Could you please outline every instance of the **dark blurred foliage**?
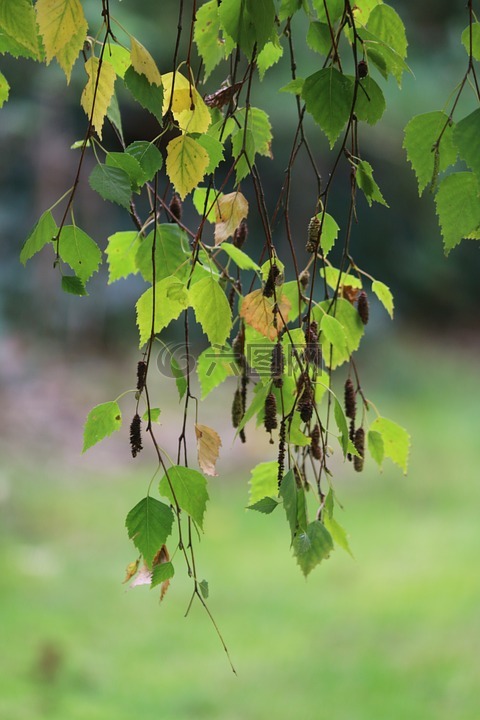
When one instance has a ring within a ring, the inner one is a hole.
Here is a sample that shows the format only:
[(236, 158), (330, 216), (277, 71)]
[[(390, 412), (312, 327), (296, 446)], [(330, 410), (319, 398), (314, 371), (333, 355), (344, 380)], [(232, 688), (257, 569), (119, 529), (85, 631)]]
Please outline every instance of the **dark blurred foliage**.
[[(361, 197), (358, 203), (358, 226), (353, 232), (352, 251), (360, 266), (390, 286), (395, 293), (397, 315), (409, 325), (419, 325), (426, 330), (476, 329), (480, 287), (477, 281), (479, 243), (465, 241), (445, 259), (432, 196), (418, 197), (415, 179), (402, 148), (403, 127), (414, 114), (442, 108), (466, 69), (466, 55), (458, 39), (468, 20), (465, 4), (428, 0), (421, 2), (392, 2), (406, 23), (410, 46), (409, 63), (414, 75), (405, 76), (401, 93), (394, 83), (381, 83), (387, 98), (387, 112), (378, 127), (361, 129), (362, 152), (375, 168), (375, 175), (391, 209), (375, 206), (370, 210)], [(0, 322), (8, 327), (26, 330), (52, 342), (64, 335), (72, 342), (106, 348), (136, 341), (133, 305), (145, 286), (137, 277), (108, 286), (105, 266), (89, 283), (90, 297), (78, 298), (61, 293), (59, 277), (52, 267), (53, 255), (45, 250), (22, 268), (18, 259), (21, 245), (38, 217), (72, 185), (79, 153), (69, 149), (74, 141), (82, 138), (87, 123), (78, 103), (85, 80), (80, 61), (76, 65), (69, 88), (60, 70), (52, 64), (49, 68), (24, 60), (14, 61), (5, 56), (0, 59), (0, 67), (12, 84), (11, 97), (0, 112), (0, 203), (2, 303), (0, 307)], [(296, 110), (292, 95), (278, 94), (275, 90), (289, 79), (289, 61), (286, 55), (253, 91), (252, 102), (268, 110), (273, 127), (273, 162), (262, 158), (259, 163), (269, 209), (273, 210), (281, 186), (296, 123)], [(162, 71), (170, 70), (178, 21), (179, 3), (175, 0), (133, 2), (111, 2), (111, 13), (150, 49)], [(94, 161), (88, 158), (75, 204), (75, 220), (104, 247), (109, 234), (119, 229), (132, 229), (125, 212), (103, 201), (89, 189), (86, 179)], [(294, 170), (291, 216), (295, 223), (295, 241), (300, 249), (304, 247), (307, 223), (314, 207), (314, 183), (303, 156)], [(126, 91), (118, 90), (126, 143), (138, 137), (151, 139), (158, 133), (154, 118), (129, 101)], [(329, 208), (341, 226), (344, 221), (349, 178), (338, 176)], [(325, 177), (333, 158), (312, 122), (308, 127), (315, 156)], [(297, 40), (298, 76), (306, 76), (319, 68), (319, 58)], [(250, 218), (249, 246), (263, 244), (261, 228)], [(92, 28), (98, 26), (100, 2), (89, 0), (86, 5)], [(225, 80), (225, 69), (215, 71), (204, 91), (212, 92)], [(182, 47), (187, 43), (191, 14), (191, 2), (184, 9)], [(280, 222), (275, 240), (285, 255), (287, 248)], [(114, 148), (115, 136), (106, 129), (104, 146)], [(300, 15), (294, 19), (299, 31), (305, 22)], [(195, 218), (187, 203), (186, 220)], [(460, 113), (473, 109), (466, 101)], [(243, 191), (253, 201), (246, 186)]]

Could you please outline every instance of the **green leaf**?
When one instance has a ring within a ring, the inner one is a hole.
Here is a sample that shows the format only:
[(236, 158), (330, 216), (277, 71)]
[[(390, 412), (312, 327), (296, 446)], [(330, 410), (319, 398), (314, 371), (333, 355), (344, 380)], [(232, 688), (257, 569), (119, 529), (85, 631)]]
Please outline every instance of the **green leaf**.
[(35, 13), (31, 0), (3, 0), (0, 3), (0, 28), (8, 35), (14, 39), (15, 43), (26, 49), (30, 55), (36, 59), (40, 58), (40, 50)]
[(200, 591), (202, 595), (202, 596), (205, 600), (208, 599), (209, 595), (209, 585), (207, 581), (206, 580), (202, 580), (199, 584)]
[(353, 558), (353, 554), (350, 548), (346, 531), (337, 521), (334, 517), (327, 514), (325, 514), (323, 521), (326, 529), (332, 537), (333, 542), (343, 549)]
[(316, 10), (319, 20), (326, 22), (330, 21), (332, 24), (336, 22), (341, 18), (344, 11), (344, 0), (327, 0), (328, 14), (328, 19), (324, 0), (312, 0), (314, 9)]
[(173, 564), (169, 561), (157, 564), (153, 567), (151, 585), (151, 589), (166, 581), (170, 579), (174, 576), (174, 568)]
[(232, 135), (232, 154), (235, 160), (236, 184), (249, 175), (255, 162), (255, 144), (253, 134), (249, 127), (247, 130), (242, 132), (238, 131)]
[(358, 119), (366, 122), (371, 125), (376, 124), (381, 118), (386, 108), (386, 102), (382, 90), (371, 76), (367, 76), (360, 81), (357, 93), (355, 108), (355, 113)]
[(333, 67), (329, 67), (321, 70), (306, 78), (303, 87), (302, 96), (305, 101), (307, 110), (328, 137), (331, 149), (340, 134), (348, 119), (352, 108), (353, 92), (353, 83), (350, 77), (345, 76)]
[(176, 190), (182, 199), (196, 187), (202, 180), (210, 163), (210, 158), (208, 153), (200, 143), (187, 135), (180, 135), (169, 142), (167, 149), (166, 171)]
[(223, 144), (213, 136), (205, 133), (197, 138), (197, 142), (207, 151), (210, 162), (206, 169), (205, 174), (208, 175), (214, 172), (220, 163), (224, 158), (223, 152), (224, 148)]
[[(475, 60), (480, 60), (480, 23), (475, 21), (472, 25), (472, 55)], [(468, 54), (470, 54), (470, 25), (465, 28), (462, 34), (461, 40)]]
[(131, 65), (126, 71), (124, 75), (124, 81), (126, 86), (138, 103), (144, 108), (154, 115), (160, 123), (162, 123), (163, 111), (163, 88), (155, 84), (150, 84), (147, 78), (144, 74), (137, 73)]
[(83, 453), (91, 447), (116, 431), (120, 429), (122, 422), (122, 417), (119, 405), (116, 401), (111, 401), (95, 406), (88, 414), (84, 428), (84, 434)]
[(293, 470), (289, 470), (282, 479), (280, 487), (279, 493), (282, 498), (285, 512), (290, 527), (292, 543), (298, 531), (306, 531), (307, 527), (306, 513), (304, 491), (297, 488), (294, 472)]
[(71, 276), (62, 276), (61, 285), (63, 291), (67, 293), (79, 296), (84, 296), (88, 295), (84, 284), (80, 278), (75, 275)]
[(301, 569), (305, 577), (324, 559), (328, 558), (333, 548), (333, 542), (331, 536), (325, 527), (320, 521), (316, 520), (308, 525), (305, 531), (298, 533), (293, 540), (293, 546), (294, 554)]
[(274, 41), (267, 42), (257, 57), (257, 66), (259, 71), (259, 75), (261, 82), (263, 79), (266, 71), (279, 61), (283, 54), (283, 49), (276, 35), (274, 35)]
[(222, 345), (230, 334), (232, 322), (231, 312), (229, 304), (225, 294), (218, 282), (213, 276), (209, 276), (194, 284), (191, 288), (189, 294), (190, 303), (194, 310), (197, 322), (201, 325), (211, 344), (215, 344)]
[[(320, 246), (325, 256), (328, 254), (334, 245), (340, 229), (334, 218), (327, 213), (323, 213), (323, 224), (321, 227)], [(317, 217), (322, 223), (322, 213), (318, 213)]]
[(131, 63), (131, 55), (129, 50), (119, 45), (109, 42), (106, 49), (106, 58), (110, 64), (114, 67), (117, 76), (123, 79), (125, 74)]
[(452, 173), (442, 180), (435, 197), (436, 211), (444, 240), (444, 246), (446, 254), (468, 235), (476, 230), (480, 225), (480, 186), (476, 175), (470, 172)]
[(129, 177), (125, 171), (119, 168), (109, 166), (102, 164), (97, 164), (89, 176), (89, 183), (92, 189), (98, 193), (103, 199), (113, 202), (129, 210), (132, 190)]
[(389, 288), (383, 283), (379, 281), (374, 281), (372, 284), (372, 290), (383, 305), (392, 319), (393, 319), (394, 303), (392, 294)]
[(261, 383), (257, 383), (254, 389), (254, 398), (246, 410), (244, 415), (237, 429), (237, 433), (244, 427), (249, 420), (260, 412), (262, 413), (262, 419), (264, 410), (265, 400), (270, 391), (270, 384), (268, 383), (264, 385)]
[(315, 21), (310, 23), (307, 33), (306, 40), (308, 46), (314, 51), (322, 55), (328, 55), (332, 46), (332, 41), (330, 29), (327, 23)]
[(125, 152), (133, 157), (139, 162), (147, 181), (152, 180), (157, 172), (162, 168), (163, 160), (161, 153), (155, 145), (146, 141), (135, 141), (126, 148)]
[(301, 95), (303, 90), (304, 80), (303, 78), (295, 78), (288, 83), (284, 86), (279, 89), (279, 92), (284, 92), (293, 94), (297, 95)]
[(107, 117), (118, 132), (119, 135), (122, 142), (124, 142), (122, 124), (120, 110), (117, 97), (115, 93), (112, 96), (110, 103), (107, 109)]
[(275, 14), (275, 8), (273, 0), (229, 0), (223, 0), (218, 11), (221, 24), (226, 32), (238, 45), (250, 60), (254, 47), (259, 53), (270, 38), (274, 28)]
[(137, 274), (137, 268), (135, 258), (140, 242), (140, 237), (137, 231), (121, 231), (109, 236), (106, 251), (109, 268), (109, 278), (108, 283), (110, 284), (121, 278), (125, 278), (131, 274)]
[[(14, 38), (3, 32), (0, 27), (0, 54), (8, 53), (9, 54), (16, 58), (23, 57), (38, 60), (40, 55), (29, 49), (20, 43)], [(39, 54), (43, 56), (43, 52), (41, 50)]]
[(199, 215), (203, 217), (205, 211), (207, 213), (206, 218), (210, 223), (215, 223), (216, 219), (216, 209), (218, 205), (217, 201), (222, 197), (222, 193), (218, 193), (212, 189), (209, 189), (205, 187), (198, 187), (194, 190), (193, 197), (193, 203)]
[(171, 361), (171, 369), (172, 373), (175, 378), (180, 400), (182, 399), (187, 389), (187, 382), (186, 378), (175, 357), (172, 354)]
[[(403, 73), (408, 67), (404, 60), (407, 53), (407, 39), (404, 25), (398, 13), (390, 6), (386, 4), (379, 4), (373, 9), (368, 18), (367, 27), (371, 37), (365, 37), (363, 32), (359, 32), (363, 40), (370, 40), (373, 48), (372, 60), (376, 65), (375, 53), (379, 54), (385, 63), (387, 73), (391, 73), (396, 79), (400, 87)], [(367, 45), (367, 53), (369, 53), (369, 46)]]
[[(155, 252), (155, 277), (157, 282), (169, 276), (173, 276), (181, 280), (186, 280), (190, 272), (189, 257), (183, 248), (188, 248), (188, 241), (185, 233), (177, 224), (163, 223), (157, 226)], [(153, 229), (139, 244), (135, 261), (138, 269), (147, 282), (153, 282), (152, 252), (154, 237)]]
[(220, 249), (227, 253), (227, 254), (235, 263), (240, 269), (247, 270), (251, 270), (259, 272), (260, 270), (259, 266), (255, 263), (253, 259), (243, 251), (232, 244), (224, 241), (220, 246)]
[(27, 261), (55, 238), (58, 232), (58, 228), (51, 212), (47, 209), (41, 216), (23, 245), (20, 255), (20, 261), (25, 265)]
[(373, 177), (373, 167), (366, 161), (360, 160), (356, 168), (356, 181), (358, 186), (364, 193), (370, 207), (373, 201), (375, 201), (387, 207), (389, 207), (383, 197), (379, 187)]
[[(189, 302), (188, 292), (183, 283), (173, 276), (168, 276), (155, 284), (155, 320), (153, 328), (154, 333), (158, 334), (173, 320), (177, 319), (182, 311), (188, 308)], [(140, 336), (140, 347), (149, 339), (152, 329), (153, 288), (149, 288), (138, 300), (136, 306), (137, 320)]]
[(375, 430), (370, 429), (367, 435), (367, 439), (369, 451), (374, 461), (381, 467), (383, 463), (384, 457), (384, 445), (383, 438), (381, 433)]
[(7, 100), (8, 100), (10, 87), (8, 82), (4, 75), (0, 71), (0, 109)]
[(218, 5), (217, 0), (210, 0), (197, 9), (194, 31), (194, 40), (197, 46), (199, 54), (203, 60), (205, 68), (205, 81), (213, 70), (223, 58), (225, 54), (225, 47), (220, 35), (220, 22), (218, 16)]
[(346, 417), (343, 409), (340, 403), (336, 397), (333, 398), (334, 404), (334, 415), (336, 424), (340, 434), (340, 438), (339, 441), (343, 451), (345, 457), (346, 456), (348, 449), (349, 432)]
[[(384, 452), (384, 456), (389, 458), (401, 468), (405, 474), (407, 473), (408, 459), (410, 444), (410, 437), (406, 430), (392, 421), (382, 417), (378, 417), (370, 426), (369, 433), (375, 432), (379, 433), (382, 439)], [(375, 449), (376, 455), (371, 454), (377, 462), (380, 455), (378, 444), (378, 438), (374, 438), (371, 442), (376, 443)], [(371, 450), (369, 437), (369, 449)]]
[(278, 14), (279, 20), (282, 21), (290, 17), (302, 7), (302, 0), (281, 0), (281, 2)]
[(201, 389), (201, 398), (202, 400), (216, 387), (222, 383), (229, 376), (233, 375), (237, 371), (233, 352), (229, 347), (225, 351), (211, 347), (207, 347), (199, 356), (197, 362), (196, 369)]
[(358, 349), (365, 328), (355, 307), (347, 300), (339, 297), (333, 307), (331, 300), (323, 301), (319, 306), (314, 309), (313, 314), (315, 319), (319, 324), (323, 321), (323, 317), (325, 313), (332, 315), (343, 327), (346, 339), (346, 345), (344, 350), (340, 350), (339, 346), (332, 346), (328, 340), (321, 334), (320, 339), (325, 365), (334, 369), (349, 360), (351, 354)]
[(60, 258), (72, 268), (81, 281), (85, 283), (98, 269), (102, 258), (102, 254), (99, 248), (92, 238), (79, 228), (73, 225), (69, 226), (64, 226), (61, 232), (59, 244), (59, 252)]
[(340, 322), (330, 315), (326, 314), (325, 313), (320, 324), (320, 329), (323, 336), (322, 340), (331, 344), (340, 354), (344, 354), (346, 350), (347, 341), (344, 329)]
[(330, 287), (334, 290), (338, 287), (343, 286), (343, 285), (361, 289), (362, 287), (362, 282), (360, 277), (342, 272), (336, 268), (331, 266), (327, 266), (320, 269), (320, 273), (321, 277), (325, 277), (328, 285)]
[[(271, 149), (272, 131), (268, 115), (262, 110), (255, 107), (250, 107), (247, 114), (245, 109), (236, 112), (235, 117), (238, 123), (232, 135), (232, 153), (235, 158), (240, 158), (237, 163), (236, 168), (236, 178), (238, 182), (250, 173), (249, 165), (252, 166), (255, 162), (255, 157), (257, 153), (267, 157), (272, 157)], [(245, 133), (245, 117), (247, 124), (247, 130)], [(241, 154), (243, 150), (244, 155)]]
[(161, 412), (160, 408), (150, 408), (150, 412), (148, 409), (143, 413), (142, 419), (147, 423), (158, 423), (160, 416)]
[[(409, 122), (405, 128), (405, 135), (403, 145), (407, 153), (407, 157), (417, 177), (419, 192), (420, 196), (429, 183), (435, 186), (437, 174), (456, 162), (458, 151), (453, 139), (454, 133), (454, 125), (449, 120), (448, 116), (442, 112), (432, 112), (415, 116)], [(441, 136), (441, 141), (439, 145), (437, 162), (435, 162), (434, 145)]]
[(249, 506), (253, 505), (258, 501), (268, 496), (276, 496), (278, 492), (278, 461), (269, 461), (257, 464), (251, 471), (250, 481)]
[(167, 497), (175, 506), (178, 502), (178, 506), (189, 515), (200, 528), (203, 528), (203, 519), (208, 498), (208, 493), (206, 487), (206, 479), (201, 473), (193, 469), (180, 466), (172, 466), (160, 481), (159, 488), (160, 494)]
[(125, 172), (129, 178), (132, 188), (136, 190), (147, 181), (145, 174), (138, 160), (131, 155), (125, 152), (109, 152), (106, 156), (106, 165), (110, 167), (119, 168)]
[(264, 514), (269, 514), (273, 512), (278, 506), (279, 502), (273, 498), (269, 497), (265, 497), (251, 505), (246, 508), (260, 512)]
[(458, 122), (453, 132), (453, 139), (458, 149), (460, 157), (466, 162), (467, 166), (473, 170), (480, 180), (480, 108), (473, 112)]
[(126, 518), (126, 525), (129, 537), (133, 542), (135, 546), (142, 554), (146, 564), (151, 570), (153, 559), (171, 533), (174, 517), (172, 510), (169, 506), (147, 495), (128, 514)]

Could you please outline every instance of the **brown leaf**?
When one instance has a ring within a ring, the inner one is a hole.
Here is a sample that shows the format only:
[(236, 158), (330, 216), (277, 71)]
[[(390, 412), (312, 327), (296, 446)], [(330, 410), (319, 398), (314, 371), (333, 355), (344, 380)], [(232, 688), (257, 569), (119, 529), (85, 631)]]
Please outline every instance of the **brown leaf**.
[[(170, 561), (170, 557), (167, 546), (164, 544), (157, 553), (154, 558), (152, 564), (152, 568), (159, 564), (165, 563)], [(160, 599), (159, 597), (160, 602), (162, 601), (169, 587), (170, 583), (170, 578), (161, 583)]]
[(240, 311), (240, 315), (245, 321), (248, 324), (266, 337), (273, 341), (277, 338), (278, 332), (288, 320), (288, 315), (292, 305), (286, 296), (280, 296), (278, 303), (279, 312), (277, 314), (277, 329), (274, 325), (274, 298), (268, 298), (264, 296), (262, 288), (250, 293), (243, 298)]
[(198, 461), (202, 470), (206, 475), (213, 476), (217, 476), (215, 465), (219, 455), (219, 449), (222, 444), (221, 439), (217, 432), (211, 428), (207, 426), (199, 424), (195, 424), (195, 430), (197, 439)]
[(249, 208), (248, 202), (242, 193), (237, 191), (219, 197), (215, 207), (216, 222), (215, 229), (215, 245), (219, 244), (234, 234), (235, 230), (239, 227), (241, 221), (247, 217)]
[(358, 287), (354, 287), (349, 285), (343, 285), (341, 289), (342, 297), (349, 301), (349, 302), (353, 304), (357, 301), (360, 290)]

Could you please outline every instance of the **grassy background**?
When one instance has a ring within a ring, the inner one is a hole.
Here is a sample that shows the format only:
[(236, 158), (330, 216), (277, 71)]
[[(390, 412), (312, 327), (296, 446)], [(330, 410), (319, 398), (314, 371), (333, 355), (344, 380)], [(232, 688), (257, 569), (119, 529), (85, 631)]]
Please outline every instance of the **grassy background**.
[(248, 472), (235, 460), (233, 470), (211, 481), (211, 498), (198, 560), (211, 589), (210, 607), (224, 635), (239, 676), (233, 676), (207, 616), (198, 605), (184, 620), (190, 584), (178, 573), (163, 604), (159, 607), (156, 590), (128, 590), (121, 583), (125, 565), (136, 557), (123, 529), (125, 514), (144, 493), (150, 470), (145, 464), (122, 472), (107, 463), (99, 468), (54, 460), (27, 460), (24, 453), (4, 466), (0, 487), (0, 579), (2, 618), (0, 665), (0, 717), (12, 720), (125, 720), (133, 718), (251, 720), (304, 718), (346, 720), (442, 720), (448, 718), (475, 720), (480, 716), (478, 639), (480, 628), (478, 433), (477, 360), (458, 350), (446, 351), (444, 345), (423, 346), (405, 338), (366, 363), (369, 393), (385, 414), (410, 429), (414, 439), (408, 478), (390, 464), (381, 475), (369, 462), (362, 476), (340, 468), (337, 489), (346, 509), (341, 520), (350, 533), (355, 561), (339, 549), (305, 581), (290, 554), (287, 525), (281, 509), (267, 517), (246, 511)]

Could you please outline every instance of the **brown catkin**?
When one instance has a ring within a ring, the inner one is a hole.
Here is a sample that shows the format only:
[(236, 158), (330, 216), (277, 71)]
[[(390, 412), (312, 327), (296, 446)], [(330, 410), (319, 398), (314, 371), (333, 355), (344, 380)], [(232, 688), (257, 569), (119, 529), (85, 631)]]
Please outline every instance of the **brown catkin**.
[[(349, 430), (349, 438), (352, 443), (354, 443), (355, 435), (355, 423), (354, 419), (350, 419)], [(352, 455), (351, 453), (347, 453), (347, 460), (351, 462), (352, 460)]]
[(286, 426), (286, 419), (284, 418), (280, 422), (279, 437), (278, 467), (278, 486), (280, 487), (283, 477), (284, 472), (285, 452)]
[(308, 286), (310, 279), (310, 274), (308, 270), (304, 270), (300, 273), (299, 278), (299, 280), (301, 287), (305, 290)]
[(177, 221), (181, 221), (182, 215), (182, 203), (181, 199), (179, 195), (175, 193), (172, 198), (170, 203), (169, 208), (171, 214), (170, 218), (172, 222)]
[(266, 398), (265, 402), (264, 411), (264, 426), (267, 432), (271, 432), (272, 430), (276, 429), (278, 425), (277, 420), (276, 411), (277, 413), (277, 405), (275, 396), (273, 393), (269, 393)]
[(365, 78), (368, 74), (368, 66), (367, 62), (363, 59), (361, 60), (360, 60), (357, 66), (358, 74), (359, 78), (361, 79)]
[(245, 329), (243, 323), (242, 323), (237, 334), (232, 343), (232, 349), (234, 354), (235, 360), (239, 365), (243, 369), (246, 363), (245, 354)]
[(146, 383), (147, 369), (147, 363), (144, 361), (139, 361), (137, 365), (137, 389), (140, 393), (144, 388)]
[[(241, 392), (242, 414), (242, 418), (245, 413), (247, 402), (247, 387), (249, 379), (247, 372), (246, 364), (243, 368), (243, 371), (241, 381)], [(244, 428), (243, 427), (239, 434), (242, 443), (246, 443), (246, 437)]]
[(316, 321), (312, 321), (305, 331), (305, 340), (306, 344), (305, 351), (305, 358), (307, 362), (316, 365), (317, 367), (321, 365), (322, 357), (321, 349), (318, 340), (318, 325)]
[(279, 340), (274, 347), (272, 351), (271, 364), (271, 376), (273, 383), (275, 387), (279, 388), (283, 386), (283, 381), (282, 376), (284, 371), (284, 367), (285, 363), (282, 344)]
[(310, 421), (313, 413), (313, 391), (310, 379), (308, 376), (304, 376), (303, 390), (297, 405), (302, 421), (306, 423)]
[(316, 252), (319, 244), (321, 223), (316, 215), (310, 219), (308, 227), (307, 239), (306, 248), (307, 252), (312, 253)]
[(246, 221), (242, 219), (242, 221), (238, 227), (235, 231), (233, 237), (233, 245), (240, 249), (245, 242), (248, 236), (248, 226)]
[(230, 308), (233, 314), (234, 303), (236, 294), (236, 290), (234, 285), (232, 283), (232, 286), (229, 292), (228, 300)]
[(130, 443), (132, 456), (135, 458), (138, 453), (142, 450), (141, 427), (141, 419), (138, 413), (136, 413), (133, 418), (130, 425)]
[(369, 303), (367, 295), (365, 291), (359, 293), (357, 305), (358, 312), (363, 324), (366, 325), (369, 319)]
[(322, 459), (322, 449), (320, 443), (320, 430), (318, 422), (314, 427), (310, 435), (311, 441), (310, 451), (312, 456), (319, 461)]
[(359, 458), (356, 454), (353, 458), (354, 468), (357, 472), (362, 472), (364, 464), (365, 446), (365, 433), (363, 427), (358, 427), (355, 433), (354, 444), (356, 449), (360, 456)]
[(233, 400), (232, 407), (232, 424), (234, 428), (237, 428), (239, 425), (243, 416), (243, 412), (241, 392), (239, 389), (236, 389)]
[(353, 382), (350, 378), (347, 378), (344, 388), (344, 399), (345, 415), (353, 421), (355, 420), (356, 412), (356, 395)]
[(274, 262), (270, 267), (268, 275), (263, 291), (263, 295), (268, 298), (272, 297), (274, 293), (275, 287), (275, 282), (280, 273), (279, 269)]

